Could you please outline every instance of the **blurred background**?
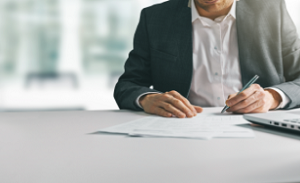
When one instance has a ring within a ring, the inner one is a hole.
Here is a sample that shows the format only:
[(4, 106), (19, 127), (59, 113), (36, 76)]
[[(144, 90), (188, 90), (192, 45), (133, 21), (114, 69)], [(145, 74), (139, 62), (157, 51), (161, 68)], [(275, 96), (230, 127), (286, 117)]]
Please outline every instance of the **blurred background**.
[[(133, 36), (138, 22), (141, 9), (156, 3), (164, 2), (162, 0), (0, 0), (0, 111), (57, 110), (91, 110), (118, 109), (113, 97), (113, 89), (118, 78), (123, 72), (123, 66), (129, 52), (132, 48)], [(286, 0), (288, 10), (297, 27), (300, 36), (300, 0)]]

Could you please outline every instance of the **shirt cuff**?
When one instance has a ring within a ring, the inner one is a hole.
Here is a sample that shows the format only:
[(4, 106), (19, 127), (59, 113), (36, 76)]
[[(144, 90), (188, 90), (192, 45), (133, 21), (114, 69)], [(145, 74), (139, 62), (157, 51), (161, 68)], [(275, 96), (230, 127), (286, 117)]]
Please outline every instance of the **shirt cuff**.
[(290, 100), (288, 96), (281, 90), (276, 88), (270, 87), (268, 88), (264, 88), (267, 89), (271, 89), (275, 91), (281, 96), (282, 100), (282, 101), (276, 109), (281, 109), (285, 107), (289, 102), (290, 104)]
[(148, 94), (159, 94), (159, 92), (147, 92), (145, 93), (144, 93), (138, 96), (136, 100), (136, 103), (138, 106), (139, 107), (142, 109), (144, 108), (140, 105), (139, 100), (140, 98)]

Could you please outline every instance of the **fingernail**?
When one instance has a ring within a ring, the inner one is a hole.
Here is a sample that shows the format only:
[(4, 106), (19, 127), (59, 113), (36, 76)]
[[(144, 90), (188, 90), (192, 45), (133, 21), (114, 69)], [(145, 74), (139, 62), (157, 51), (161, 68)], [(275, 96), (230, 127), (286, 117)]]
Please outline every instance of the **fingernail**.
[(227, 106), (231, 106), (231, 102), (227, 102)]
[(189, 112), (188, 111), (188, 116), (192, 117), (193, 115), (194, 117), (193, 113)]
[(185, 114), (181, 113), (181, 114), (177, 116), (180, 118), (185, 118), (187, 116)]

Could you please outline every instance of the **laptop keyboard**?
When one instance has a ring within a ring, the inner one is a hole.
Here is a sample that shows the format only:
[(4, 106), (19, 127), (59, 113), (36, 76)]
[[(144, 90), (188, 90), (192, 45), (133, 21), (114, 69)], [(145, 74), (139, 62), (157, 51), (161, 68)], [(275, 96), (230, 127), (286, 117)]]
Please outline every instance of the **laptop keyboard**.
[(300, 118), (296, 119), (286, 119), (283, 121), (287, 122), (296, 123), (300, 124)]

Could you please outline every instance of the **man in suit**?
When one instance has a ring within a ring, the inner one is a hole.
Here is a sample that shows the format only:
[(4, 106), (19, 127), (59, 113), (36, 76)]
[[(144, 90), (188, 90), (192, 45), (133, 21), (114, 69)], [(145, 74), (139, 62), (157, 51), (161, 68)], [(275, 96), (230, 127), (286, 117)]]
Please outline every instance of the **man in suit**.
[[(201, 107), (220, 106), (227, 104), (230, 108), (227, 112), (244, 113), (254, 113), (266, 112), (273, 109), (290, 109), (300, 106), (300, 42), (294, 25), (286, 9), (284, 0), (171, 0), (164, 3), (147, 8), (142, 11), (139, 23), (134, 37), (134, 46), (125, 65), (125, 72), (120, 78), (116, 86), (114, 95), (118, 105), (121, 109), (142, 110), (148, 113), (155, 114), (166, 117), (176, 116), (180, 118), (191, 117), (202, 111)], [(259, 75), (261, 79), (239, 95), (235, 94), (255, 75)]]

